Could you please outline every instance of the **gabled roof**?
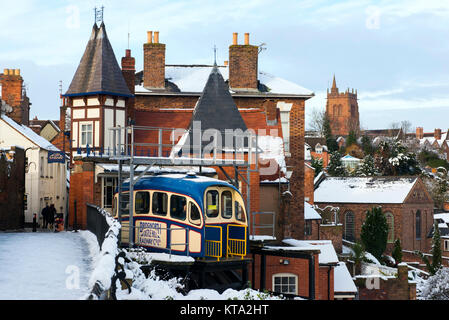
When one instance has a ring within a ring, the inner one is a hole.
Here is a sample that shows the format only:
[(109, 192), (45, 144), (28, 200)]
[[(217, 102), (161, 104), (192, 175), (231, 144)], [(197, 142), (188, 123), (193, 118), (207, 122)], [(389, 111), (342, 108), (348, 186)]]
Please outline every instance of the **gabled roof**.
[(122, 96), (132, 96), (127, 86), (107, 35), (104, 23), (102, 23), (99, 28), (94, 24), (91, 35), (80, 63), (65, 96), (76, 96), (98, 94), (108, 94)]
[(13, 120), (5, 115), (0, 116), (0, 121), (2, 120), (8, 125), (14, 129), (19, 133), (22, 135), (27, 139), (39, 147), (46, 150), (51, 151), (60, 151), (59, 149), (52, 144), (47, 140), (33, 131), (33, 130), (28, 127), (24, 125), (21, 125), (17, 123)]
[(320, 182), (314, 193), (314, 203), (371, 203), (376, 204), (387, 203), (391, 204), (396, 203), (404, 203), (406, 199), (418, 180), (418, 177), (327, 177)]

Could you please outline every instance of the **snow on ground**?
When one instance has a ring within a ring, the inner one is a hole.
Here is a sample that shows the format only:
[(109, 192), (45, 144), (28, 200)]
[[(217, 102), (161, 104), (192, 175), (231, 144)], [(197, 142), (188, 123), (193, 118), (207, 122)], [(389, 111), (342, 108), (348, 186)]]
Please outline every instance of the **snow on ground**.
[(23, 232), (19, 233), (0, 233), (0, 300), (75, 300), (82, 299), (88, 292), (88, 280), (92, 270), (92, 257), (82, 233), (64, 232), (54, 233), (44, 232), (28, 233)]

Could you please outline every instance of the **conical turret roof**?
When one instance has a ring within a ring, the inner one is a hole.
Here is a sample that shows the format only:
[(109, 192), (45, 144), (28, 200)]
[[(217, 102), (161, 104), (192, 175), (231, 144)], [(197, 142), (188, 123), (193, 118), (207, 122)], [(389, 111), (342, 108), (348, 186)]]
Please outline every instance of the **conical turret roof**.
[(79, 65), (65, 96), (76, 96), (98, 94), (108, 94), (122, 96), (132, 96), (127, 86), (107, 35), (104, 23), (101, 23), (99, 28), (95, 22), (91, 35)]
[[(239, 132), (246, 133), (247, 127), (229, 91), (229, 88), (216, 66), (212, 70), (202, 93), (195, 107), (189, 128), (189, 138), (185, 141), (193, 147), (193, 136), (199, 132), (193, 132), (193, 128), (198, 128), (198, 123), (201, 123), (201, 130), (202, 138), (205, 131), (212, 129), (217, 130), (221, 135), (221, 146), (228, 149), (237, 145), (236, 139), (233, 135), (230, 139), (226, 139), (226, 134), (232, 134), (232, 132)], [(201, 142), (203, 147), (211, 142), (213, 138), (210, 136), (210, 140)], [(233, 146), (226, 146), (225, 143), (233, 140)], [(247, 146), (247, 140), (244, 140), (243, 146)]]

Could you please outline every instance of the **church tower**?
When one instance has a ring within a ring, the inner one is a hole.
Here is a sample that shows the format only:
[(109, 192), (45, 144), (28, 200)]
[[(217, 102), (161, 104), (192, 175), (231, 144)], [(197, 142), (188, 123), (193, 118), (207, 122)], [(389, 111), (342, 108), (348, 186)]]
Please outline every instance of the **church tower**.
[(326, 114), (329, 118), (331, 126), (331, 131), (334, 136), (348, 136), (350, 131), (355, 131), (357, 134), (360, 130), (357, 91), (347, 89), (346, 92), (340, 92), (336, 84), (336, 79), (334, 74), (332, 88), (327, 90), (327, 95)]
[(124, 126), (128, 123), (127, 113), (128, 100), (133, 97), (126, 82), (121, 69), (117, 61), (107, 35), (104, 23), (101, 20), (101, 25), (94, 24), (91, 35), (80, 63), (71, 83), (65, 95), (67, 107), (71, 110), (71, 139), (72, 143), (71, 152), (73, 158), (80, 150), (83, 154), (87, 149), (96, 152), (107, 152), (107, 149), (112, 147), (110, 139), (110, 127)]

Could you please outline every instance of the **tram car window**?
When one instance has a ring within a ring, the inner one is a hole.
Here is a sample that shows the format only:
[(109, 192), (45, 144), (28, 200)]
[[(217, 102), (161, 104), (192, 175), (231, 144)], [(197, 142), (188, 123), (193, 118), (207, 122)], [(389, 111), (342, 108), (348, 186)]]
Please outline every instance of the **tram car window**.
[(156, 215), (160, 215), (165, 216), (167, 215), (168, 195), (165, 193), (159, 192), (155, 192), (153, 193), (152, 202), (152, 213)]
[(235, 209), (236, 219), (240, 221), (245, 222), (245, 214), (244, 214), (242, 205), (237, 201), (235, 201)]
[(120, 212), (122, 216), (129, 216), (129, 192), (127, 193), (123, 193), (120, 200)]
[(171, 214), (170, 212), (170, 217), (178, 220), (185, 220), (186, 218), (187, 205), (187, 201), (185, 197), (175, 195), (171, 195), (170, 200), (170, 208)]
[(206, 201), (206, 209), (207, 217), (213, 218), (218, 216), (219, 210), (218, 204), (219, 196), (219, 192), (215, 190), (211, 190), (207, 192)]
[(150, 193), (148, 192), (137, 192), (135, 198), (135, 210), (136, 214), (147, 214), (149, 213), (150, 205)]
[(232, 218), (232, 193), (229, 191), (223, 191), (221, 196), (222, 212), (222, 217), (228, 219)]
[(201, 215), (199, 210), (197, 207), (193, 202), (189, 202), (190, 210), (190, 214), (189, 219), (192, 224), (199, 225), (201, 224)]

